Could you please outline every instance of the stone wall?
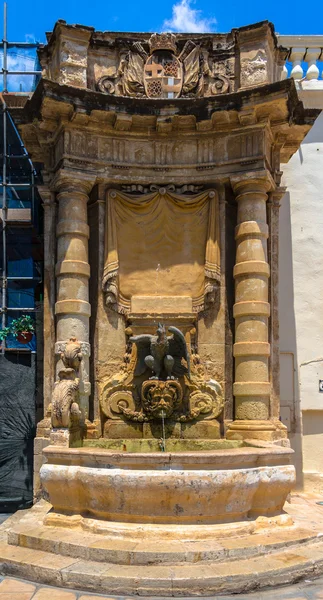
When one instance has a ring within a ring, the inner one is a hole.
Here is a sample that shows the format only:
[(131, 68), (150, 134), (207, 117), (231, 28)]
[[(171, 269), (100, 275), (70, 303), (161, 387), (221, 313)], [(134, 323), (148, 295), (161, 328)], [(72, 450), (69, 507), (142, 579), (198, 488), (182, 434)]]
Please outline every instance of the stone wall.
[[(323, 254), (322, 234), (323, 228), (322, 196), (323, 178), (323, 113), (321, 113), (312, 129), (305, 138), (300, 148), (284, 168), (283, 183), (288, 190), (281, 202), (280, 217), (280, 346), (281, 380), (281, 418), (288, 428), (292, 445), (296, 452), (296, 459), (299, 483), (302, 484), (302, 466), (306, 480), (313, 479), (313, 475), (323, 474), (323, 394), (319, 390), (319, 380), (323, 378), (323, 319), (322, 304), (323, 282), (322, 274)], [(318, 91), (303, 94), (303, 100), (311, 106), (323, 107), (323, 93)]]

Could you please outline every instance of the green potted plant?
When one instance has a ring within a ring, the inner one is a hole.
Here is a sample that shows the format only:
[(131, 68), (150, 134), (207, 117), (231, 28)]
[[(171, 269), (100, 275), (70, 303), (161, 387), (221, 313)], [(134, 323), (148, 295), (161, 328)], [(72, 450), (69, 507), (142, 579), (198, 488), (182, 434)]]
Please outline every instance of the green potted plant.
[(34, 321), (29, 315), (23, 315), (18, 318), (13, 320), (8, 327), (3, 328), (0, 332), (0, 341), (3, 341), (7, 336), (11, 334), (17, 338), (18, 342), (22, 344), (26, 344), (30, 342), (33, 336), (35, 330)]
[(27, 315), (23, 315), (16, 319), (11, 322), (10, 327), (12, 334), (17, 338), (18, 342), (23, 343), (21, 344), (26, 344), (30, 342), (33, 336), (35, 328), (34, 321), (31, 316)]

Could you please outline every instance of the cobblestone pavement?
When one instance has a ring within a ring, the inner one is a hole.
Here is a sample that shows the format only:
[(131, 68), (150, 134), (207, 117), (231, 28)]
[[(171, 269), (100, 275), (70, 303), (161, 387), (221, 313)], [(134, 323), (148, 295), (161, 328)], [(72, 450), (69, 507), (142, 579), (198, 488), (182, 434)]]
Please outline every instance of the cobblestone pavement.
[[(73, 591), (36, 584), (13, 578), (5, 577), (0, 577), (0, 600), (105, 600), (131, 600), (131, 597), (119, 596), (111, 596)], [(313, 600), (318, 600), (323, 599), (323, 577), (302, 582), (295, 585), (264, 590), (260, 592), (255, 592), (247, 594), (214, 596), (204, 600)], [(179, 600), (196, 600), (196, 597), (189, 599), (180, 596)], [(146, 596), (142, 600), (157, 600)], [(159, 598), (158, 600), (169, 600), (169, 598)], [(138, 596), (132, 598), (138, 600)]]

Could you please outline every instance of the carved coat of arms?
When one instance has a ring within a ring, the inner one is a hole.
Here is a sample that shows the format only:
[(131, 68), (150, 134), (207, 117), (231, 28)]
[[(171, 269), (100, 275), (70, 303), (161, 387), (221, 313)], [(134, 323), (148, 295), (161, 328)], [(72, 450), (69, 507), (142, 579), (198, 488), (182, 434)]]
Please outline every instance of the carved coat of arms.
[(129, 51), (121, 55), (119, 66), (109, 68), (106, 75), (102, 76), (97, 82), (97, 86), (100, 91), (111, 94), (128, 96), (172, 99), (181, 96), (208, 96), (229, 91), (230, 79), (216, 72), (216, 64), (210, 66), (207, 56), (200, 45), (195, 44), (192, 40), (188, 40), (179, 54), (176, 42), (176, 35), (171, 33), (162, 34), (153, 34), (149, 41), (149, 55), (145, 49), (143, 43), (139, 42), (132, 43)]
[(175, 40), (175, 36), (171, 34), (164, 34), (152, 36), (150, 43), (150, 47), (152, 54), (148, 57), (144, 67), (144, 85), (147, 96), (153, 98), (174, 98), (179, 97), (182, 89), (183, 81), (183, 70), (181, 62), (175, 56), (176, 47)]

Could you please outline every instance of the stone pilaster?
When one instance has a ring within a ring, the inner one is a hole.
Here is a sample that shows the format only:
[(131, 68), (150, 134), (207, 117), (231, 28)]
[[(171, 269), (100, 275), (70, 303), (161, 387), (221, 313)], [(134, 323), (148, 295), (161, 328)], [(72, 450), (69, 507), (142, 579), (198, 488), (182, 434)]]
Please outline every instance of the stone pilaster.
[(88, 195), (94, 182), (81, 174), (73, 174), (65, 173), (57, 178), (53, 183), (57, 191), (58, 213), (56, 234), (57, 238), (57, 260), (56, 265), (57, 297), (55, 305), (55, 312), (57, 319), (56, 340), (55, 351), (57, 355), (64, 351), (65, 344), (70, 338), (74, 337), (80, 342), (83, 358), (80, 365), (80, 406), (84, 418), (88, 420), (90, 387), (89, 378), (89, 358), (90, 354), (89, 333), (89, 321), (91, 310), (89, 299), (89, 286), (90, 268), (88, 260), (88, 250), (89, 228), (87, 221), (87, 209)]
[(280, 201), (287, 188), (278, 188), (269, 194), (269, 199), (267, 203), (267, 212), (269, 229), (268, 256), (271, 272), (269, 291), (269, 295), (271, 307), (271, 314), (269, 332), (269, 337), (271, 346), (270, 363), (270, 373), (272, 385), (271, 408), (271, 417), (279, 421), (280, 413), (280, 362), (279, 339), (279, 241), (278, 237), (279, 229), (279, 215)]
[[(38, 191), (42, 199), (44, 212), (44, 285), (43, 308), (43, 328), (44, 332), (43, 339), (43, 418), (37, 425), (37, 430), (36, 437), (34, 441), (34, 468), (33, 477), (34, 499), (36, 502), (40, 499), (42, 492), (39, 472), (43, 462), (43, 456), (42, 451), (50, 442), (49, 438), (51, 427), (51, 421), (50, 406), (55, 376), (55, 358), (53, 350), (55, 343), (55, 317), (54, 313), (55, 293), (55, 261), (56, 247), (55, 230), (56, 212), (55, 193), (50, 190), (47, 185), (38, 186)], [(44, 172), (43, 176), (45, 179), (46, 175)]]
[[(95, 265), (94, 269), (96, 272), (91, 274), (91, 281), (90, 298), (92, 293), (93, 302), (95, 303), (95, 310), (92, 314), (93, 327), (92, 330), (93, 336), (91, 341), (93, 361), (94, 365), (97, 365), (99, 360), (99, 354), (98, 350), (100, 341), (100, 311), (104, 302), (102, 291), (102, 281), (104, 265), (105, 224), (106, 202), (106, 185), (98, 184), (96, 191), (96, 196), (95, 201), (89, 207), (89, 222), (90, 226), (94, 232), (94, 242), (90, 247), (91, 252), (90, 257), (90, 263)], [(97, 380), (95, 379), (93, 393), (93, 418), (95, 423), (100, 423), (100, 392)]]
[(235, 421), (231, 424), (227, 435), (231, 438), (252, 438), (273, 439), (277, 437), (275, 424), (270, 420), (270, 408), (271, 386), (269, 371), (270, 343), (269, 345), (268, 323), (270, 308), (268, 293), (268, 282), (270, 274), (267, 245), (268, 233), (266, 204), (270, 185), (266, 177), (255, 176), (242, 179), (234, 178), (232, 183), (238, 205), (238, 212), (236, 232), (236, 263), (234, 268), (235, 290), (234, 316), (235, 322), (235, 342), (233, 352), (235, 359), (235, 381), (233, 388), (235, 399)]
[(48, 406), (51, 402), (51, 398), (55, 376), (55, 358), (53, 354), (53, 349), (55, 342), (55, 317), (54, 313), (55, 295), (55, 267), (56, 243), (55, 230), (56, 212), (55, 193), (49, 190), (48, 186), (38, 186), (38, 190), (43, 202), (44, 216), (44, 303), (43, 312), (44, 310), (44, 341), (44, 351), (43, 355), (44, 361), (43, 391), (44, 397), (44, 417), (46, 417)]

